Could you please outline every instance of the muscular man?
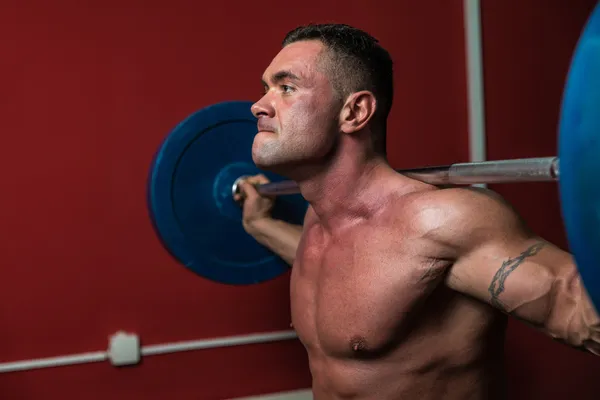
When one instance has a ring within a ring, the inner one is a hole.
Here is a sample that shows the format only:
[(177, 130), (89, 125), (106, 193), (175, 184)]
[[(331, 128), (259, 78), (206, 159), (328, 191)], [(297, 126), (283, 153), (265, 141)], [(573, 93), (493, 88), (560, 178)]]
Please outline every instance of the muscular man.
[(406, 177), (394, 171), (385, 160), (386, 119), (392, 103), (392, 62), (387, 52), (369, 34), (345, 25), (316, 25), (299, 28), (289, 33), (263, 76), (264, 96), (251, 107), (258, 120), (258, 131), (252, 147), (253, 160), (261, 169), (274, 171), (296, 181), (309, 206), (302, 228), (269, 217), (273, 199), (259, 197), (251, 183), (267, 182), (262, 174), (242, 184), (245, 231), (293, 265), (291, 279), (291, 321), (308, 353), (315, 399), (494, 399), (504, 397), (503, 354), (504, 331), (507, 315), (519, 318), (552, 337), (578, 349), (600, 355), (600, 319), (587, 296), (571, 255), (532, 233), (509, 205), (492, 192), (463, 188), (438, 188)]

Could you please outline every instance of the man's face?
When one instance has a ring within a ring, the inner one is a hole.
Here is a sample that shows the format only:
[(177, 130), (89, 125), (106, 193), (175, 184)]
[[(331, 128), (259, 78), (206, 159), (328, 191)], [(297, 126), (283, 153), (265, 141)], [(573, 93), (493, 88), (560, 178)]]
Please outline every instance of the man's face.
[(286, 166), (301, 165), (316, 161), (325, 156), (330, 151), (336, 140), (339, 111), (341, 105), (335, 97), (331, 82), (325, 73), (319, 60), (324, 47), (320, 41), (302, 41), (288, 45), (279, 52), (265, 71), (263, 77), (265, 92), (264, 96), (252, 106), (252, 112), (258, 119), (258, 131), (252, 147), (253, 160), (257, 166), (264, 169), (277, 170)]

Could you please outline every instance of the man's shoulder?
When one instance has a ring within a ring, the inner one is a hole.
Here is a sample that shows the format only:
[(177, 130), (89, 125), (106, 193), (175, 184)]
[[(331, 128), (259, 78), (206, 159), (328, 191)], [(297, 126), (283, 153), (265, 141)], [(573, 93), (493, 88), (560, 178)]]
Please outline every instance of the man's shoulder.
[(450, 213), (462, 213), (467, 210), (474, 211), (481, 209), (487, 214), (491, 212), (500, 212), (515, 211), (511, 204), (496, 192), (486, 188), (461, 186), (457, 187), (451, 187), (440, 187), (428, 190), (419, 190), (407, 194), (406, 199), (406, 207), (414, 207), (414, 211), (429, 209), (436, 209), (447, 214)]
[(430, 193), (431, 197), (431, 201), (454, 206), (459, 206), (471, 208), (474, 207), (491, 207), (491, 211), (514, 211), (512, 205), (502, 196), (498, 193), (487, 188), (468, 186), (461, 186), (457, 187), (450, 187), (440, 188)]
[(512, 205), (496, 192), (485, 188), (473, 187), (449, 187), (415, 192), (408, 195), (405, 207), (408, 214), (413, 216), (413, 223), (423, 234), (444, 242), (459, 242), (465, 240), (475, 240), (494, 232), (500, 233), (515, 229), (522, 229), (524, 222)]

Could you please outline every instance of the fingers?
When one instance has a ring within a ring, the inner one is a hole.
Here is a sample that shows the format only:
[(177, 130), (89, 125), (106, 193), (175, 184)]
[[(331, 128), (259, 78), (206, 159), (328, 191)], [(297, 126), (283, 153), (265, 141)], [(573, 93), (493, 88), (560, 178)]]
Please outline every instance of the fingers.
[(257, 174), (259, 175), (252, 176), (244, 180), (247, 182), (253, 184), (265, 184), (270, 182), (266, 176), (262, 174)]
[(239, 184), (240, 188), (239, 195), (240, 199), (252, 199), (258, 196), (258, 193), (253, 184), (246, 180), (245, 181), (241, 181)]
[(268, 178), (262, 174), (258, 174), (258, 175), (251, 176), (251, 177), (246, 180), (249, 182), (249, 183), (261, 185), (270, 182)]
[(260, 196), (258, 192), (255, 187), (256, 185), (265, 184), (270, 182), (267, 177), (262, 174), (251, 176), (242, 180), (238, 183), (239, 189), (238, 193), (235, 194), (234, 199), (235, 201), (239, 201), (245, 199), (251, 199)]

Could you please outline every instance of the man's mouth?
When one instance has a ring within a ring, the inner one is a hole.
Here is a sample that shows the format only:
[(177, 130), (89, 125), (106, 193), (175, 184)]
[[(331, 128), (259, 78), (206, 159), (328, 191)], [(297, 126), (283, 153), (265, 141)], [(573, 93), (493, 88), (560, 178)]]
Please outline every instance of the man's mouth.
[(258, 134), (271, 134), (275, 135), (277, 134), (274, 130), (268, 129), (258, 129), (257, 135)]
[(273, 127), (266, 124), (262, 123), (259, 122), (257, 125), (258, 132), (265, 132), (276, 133), (276, 129), (273, 128)]

